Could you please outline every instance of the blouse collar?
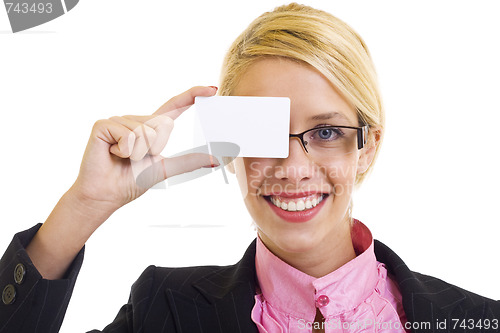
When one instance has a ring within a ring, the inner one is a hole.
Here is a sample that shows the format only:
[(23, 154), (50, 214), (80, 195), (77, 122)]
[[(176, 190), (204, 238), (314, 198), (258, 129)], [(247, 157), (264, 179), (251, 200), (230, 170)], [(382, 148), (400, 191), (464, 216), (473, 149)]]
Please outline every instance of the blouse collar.
[(376, 286), (378, 279), (378, 271), (371, 231), (362, 223), (354, 218), (351, 232), (352, 242), (357, 256), (336, 270), (320, 278), (316, 278), (302, 272), (289, 265), (273, 254), (262, 242), (257, 236), (256, 257), (256, 271), (259, 285), (264, 298), (271, 305), (278, 310), (296, 317), (313, 320), (316, 314), (316, 307), (320, 308), (324, 317), (336, 316), (343, 312), (351, 310), (367, 299)]

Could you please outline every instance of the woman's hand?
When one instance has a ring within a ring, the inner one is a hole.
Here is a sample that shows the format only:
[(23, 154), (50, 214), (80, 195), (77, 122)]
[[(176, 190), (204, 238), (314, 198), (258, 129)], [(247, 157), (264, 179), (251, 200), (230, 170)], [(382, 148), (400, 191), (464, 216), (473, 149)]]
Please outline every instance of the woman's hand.
[(217, 89), (213, 87), (195, 87), (171, 99), (150, 116), (126, 116), (97, 121), (93, 127), (84, 155), (77, 179), (73, 185), (61, 198), (45, 222), (34, 237), (26, 249), (33, 263), (43, 277), (47, 279), (59, 279), (64, 275), (73, 260), (91, 235), (117, 209), (139, 197), (155, 184), (171, 176), (195, 170), (204, 166), (214, 166), (219, 164), (216, 159), (206, 154), (189, 154), (172, 158), (164, 158), (158, 155), (165, 147), (173, 127), (174, 120), (193, 103), (196, 96), (213, 96)]
[(204, 166), (218, 165), (218, 161), (207, 154), (190, 154), (168, 159), (159, 156), (160, 152), (164, 149), (174, 125), (174, 120), (188, 107), (193, 104), (195, 96), (211, 96), (215, 94), (217, 88), (209, 87), (195, 87), (171, 99), (150, 116), (132, 116), (112, 117), (108, 119), (97, 121), (94, 126), (81, 164), (79, 176), (70, 190), (78, 197), (86, 203), (107, 211), (112, 212), (139, 197), (155, 184), (169, 177), (198, 169)]

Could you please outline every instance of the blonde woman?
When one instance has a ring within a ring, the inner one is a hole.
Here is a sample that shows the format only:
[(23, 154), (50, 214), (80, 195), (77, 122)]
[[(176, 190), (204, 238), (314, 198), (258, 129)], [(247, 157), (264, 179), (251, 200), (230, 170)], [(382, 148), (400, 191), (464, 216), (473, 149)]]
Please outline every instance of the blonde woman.
[[(361, 183), (374, 165), (384, 135), (384, 113), (372, 62), (364, 41), (346, 24), (329, 14), (306, 6), (291, 4), (261, 15), (233, 43), (224, 62), (219, 94), (239, 96), (287, 96), (291, 101), (289, 157), (285, 158), (237, 158), (226, 166), (238, 179), (246, 206), (257, 227), (257, 237), (237, 264), (230, 266), (212, 266), (177, 268), (148, 267), (133, 286), (129, 302), (120, 309), (116, 318), (103, 332), (420, 332), (474, 330), (479, 324), (484, 331), (499, 332), (500, 304), (432, 277), (412, 272), (397, 255), (381, 242), (374, 240), (368, 227), (351, 216), (353, 188)], [(0, 332), (58, 332), (82, 262), (84, 244), (94, 232), (113, 212), (142, 195), (148, 189), (137, 186), (130, 161), (143, 161), (146, 155), (156, 157), (156, 163), (149, 169), (148, 187), (169, 177), (203, 167), (213, 167), (222, 162), (200, 153), (169, 159), (157, 157), (166, 144), (175, 120), (197, 96), (215, 96), (217, 87), (195, 87), (170, 100), (151, 116), (118, 116), (96, 122), (87, 146), (77, 180), (63, 196), (45, 223), (16, 235), (1, 261), (2, 302), (0, 310)]]

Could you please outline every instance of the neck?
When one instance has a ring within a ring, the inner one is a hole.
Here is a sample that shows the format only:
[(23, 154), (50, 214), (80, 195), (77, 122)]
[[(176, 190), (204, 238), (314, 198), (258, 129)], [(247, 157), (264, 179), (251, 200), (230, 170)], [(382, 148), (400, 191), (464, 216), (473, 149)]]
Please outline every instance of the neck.
[(356, 257), (352, 242), (350, 230), (350, 223), (341, 223), (346, 227), (341, 230), (337, 230), (331, 235), (327, 235), (321, 242), (305, 251), (297, 252), (291, 252), (284, 250), (276, 245), (266, 235), (259, 231), (259, 236), (262, 241), (270, 251), (282, 260), (293, 267), (313, 277), (318, 278), (326, 275), (336, 270), (348, 262)]

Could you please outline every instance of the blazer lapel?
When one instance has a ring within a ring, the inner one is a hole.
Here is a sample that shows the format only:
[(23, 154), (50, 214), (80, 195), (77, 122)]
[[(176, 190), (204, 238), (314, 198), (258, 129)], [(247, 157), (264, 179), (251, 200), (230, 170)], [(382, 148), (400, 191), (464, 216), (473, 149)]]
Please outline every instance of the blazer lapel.
[[(402, 296), (404, 310), (409, 322), (418, 323), (429, 323), (432, 330), (448, 328), (448, 330), (453, 323), (449, 321), (453, 318), (464, 318), (463, 310), (470, 309), (474, 306), (474, 299), (467, 297), (465, 291), (447, 283), (439, 279), (411, 271), (405, 263), (390, 248), (375, 239), (375, 251), (377, 259), (385, 264), (388, 272), (392, 274), (400, 289)], [(429, 331), (429, 326), (425, 329), (419, 330), (413, 330), (414, 332)]]
[(174, 321), (178, 332), (186, 332), (190, 333), (199, 332), (242, 333), (257, 332), (257, 328), (251, 319), (250, 315), (255, 302), (254, 298), (256, 287), (255, 256), (256, 241), (254, 240), (246, 251), (243, 257), (237, 264), (220, 268), (202, 277), (194, 282), (192, 286), (199, 291), (198, 297), (194, 298), (175, 290), (167, 289), (166, 292), (169, 305), (174, 317)]

